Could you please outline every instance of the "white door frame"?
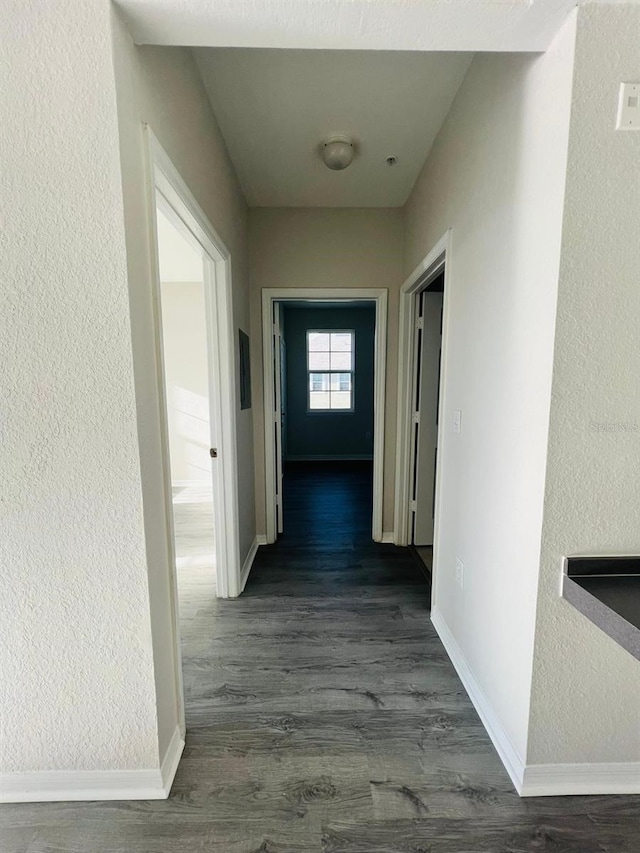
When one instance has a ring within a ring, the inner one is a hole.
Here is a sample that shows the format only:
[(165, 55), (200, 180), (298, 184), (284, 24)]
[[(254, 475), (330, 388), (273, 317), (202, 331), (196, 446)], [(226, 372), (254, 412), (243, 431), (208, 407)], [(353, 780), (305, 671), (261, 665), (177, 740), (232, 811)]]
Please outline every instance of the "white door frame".
[(376, 302), (374, 366), (374, 428), (372, 537), (374, 541), (382, 542), (385, 398), (388, 289), (379, 288), (264, 288), (262, 292), (262, 319), (265, 434), (266, 536), (267, 543), (276, 542), (275, 490), (276, 486), (275, 419), (268, 414), (275, 411), (275, 394), (273, 368), (275, 358), (272, 329), (273, 303), (294, 300), (304, 300), (316, 302), (338, 302), (351, 303), (361, 301)]
[(209, 391), (210, 425), (218, 456), (212, 463), (213, 498), (216, 565), (216, 594), (223, 599), (240, 595), (239, 527), (238, 523), (235, 343), (232, 304), (231, 259), (230, 254), (150, 128), (145, 125), (148, 169), (148, 205), (154, 301), (154, 318), (158, 390), (160, 399), (160, 426), (163, 462), (164, 499), (169, 535), (169, 551), (172, 562), (172, 603), (174, 619), (174, 645), (180, 662), (180, 648), (171, 479), (162, 336), (162, 313), (157, 238), (156, 203), (170, 214), (174, 224), (195, 239), (203, 250), (203, 257), (207, 342), (210, 384)]
[(444, 268), (442, 351), (440, 374), (440, 401), (437, 445), (439, 449), (436, 468), (436, 486), (434, 512), (433, 573), (434, 586), (438, 561), (441, 489), (440, 475), (444, 432), (447, 414), (446, 403), (446, 390), (447, 350), (450, 296), (452, 231), (448, 230), (405, 281), (400, 290), (399, 319), (397, 429), (394, 530), (394, 544), (407, 547), (411, 540), (410, 521), (411, 445), (413, 405), (413, 390), (415, 379), (415, 349), (416, 295), (433, 281)]

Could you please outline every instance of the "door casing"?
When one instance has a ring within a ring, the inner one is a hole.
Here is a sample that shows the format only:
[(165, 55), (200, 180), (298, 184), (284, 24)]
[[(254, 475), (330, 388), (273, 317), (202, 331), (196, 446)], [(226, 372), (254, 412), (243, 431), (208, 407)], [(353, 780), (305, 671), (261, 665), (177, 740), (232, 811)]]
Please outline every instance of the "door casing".
[(410, 486), (411, 482), (411, 430), (413, 419), (413, 392), (415, 381), (415, 349), (416, 295), (433, 281), (444, 270), (443, 320), (442, 325), (442, 351), (440, 371), (439, 412), (437, 436), (438, 456), (436, 470), (432, 583), (432, 595), (435, 602), (438, 573), (441, 514), (440, 510), (442, 487), (440, 473), (445, 424), (447, 420), (447, 373), (451, 284), (451, 263), (452, 231), (450, 228), (442, 237), (409, 276), (401, 287), (399, 313), (397, 428), (394, 530), (394, 544), (407, 547), (411, 540)]
[(230, 255), (177, 170), (148, 125), (144, 125), (149, 243), (152, 272), (153, 316), (158, 389), (164, 511), (166, 519), (167, 547), (171, 564), (169, 597), (172, 614), (172, 642), (174, 650), (176, 694), (178, 698), (179, 727), (184, 735), (185, 724), (174, 531), (162, 333), (161, 294), (157, 237), (156, 204), (160, 205), (179, 229), (186, 229), (203, 250), (203, 257), (211, 434), (219, 453), (212, 463), (216, 566), (216, 593), (220, 598), (235, 597), (240, 593), (239, 529), (238, 524), (235, 351), (234, 346)]
[(276, 408), (276, 391), (274, 377), (274, 365), (276, 360), (273, 321), (273, 303), (288, 300), (353, 304), (362, 301), (375, 302), (374, 391), (373, 507), (372, 520), (372, 539), (378, 542), (383, 541), (383, 500), (384, 444), (387, 325), (388, 290), (383, 288), (265, 288), (262, 291), (264, 419), (265, 485), (266, 497), (265, 510), (267, 543), (275, 543), (277, 536), (276, 483), (278, 462), (275, 448), (276, 422), (280, 415)]

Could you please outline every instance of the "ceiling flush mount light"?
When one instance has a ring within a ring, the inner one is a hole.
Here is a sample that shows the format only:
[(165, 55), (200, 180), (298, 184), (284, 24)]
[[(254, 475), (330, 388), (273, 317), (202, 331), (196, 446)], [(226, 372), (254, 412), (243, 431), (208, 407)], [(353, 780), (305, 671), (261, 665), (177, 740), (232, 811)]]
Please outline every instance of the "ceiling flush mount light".
[(352, 141), (348, 136), (341, 134), (332, 134), (324, 143), (322, 150), (322, 157), (325, 164), (330, 170), (342, 170), (347, 168), (352, 162), (354, 155), (354, 147)]

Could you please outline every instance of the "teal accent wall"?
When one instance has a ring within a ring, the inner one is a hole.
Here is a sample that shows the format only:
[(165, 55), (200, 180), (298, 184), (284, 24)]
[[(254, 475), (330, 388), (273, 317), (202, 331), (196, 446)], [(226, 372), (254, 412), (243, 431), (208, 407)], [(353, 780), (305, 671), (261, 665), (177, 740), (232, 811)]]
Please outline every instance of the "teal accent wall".
[[(286, 346), (286, 437), (287, 459), (306, 458), (373, 458), (374, 402), (374, 358), (375, 304), (367, 303), (352, 307), (331, 307), (325, 308), (284, 306), (284, 335)], [(354, 330), (355, 336), (354, 412), (308, 412), (307, 383), (306, 333), (308, 329), (337, 330)]]

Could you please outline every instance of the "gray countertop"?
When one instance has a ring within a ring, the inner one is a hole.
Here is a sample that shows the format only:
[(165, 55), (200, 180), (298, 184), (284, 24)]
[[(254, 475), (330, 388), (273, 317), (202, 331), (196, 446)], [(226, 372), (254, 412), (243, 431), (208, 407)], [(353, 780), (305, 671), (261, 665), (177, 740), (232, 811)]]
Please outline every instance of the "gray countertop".
[(640, 660), (640, 575), (607, 575), (591, 576), (587, 575), (571, 576), (565, 575), (563, 581), (563, 597), (637, 659)]

